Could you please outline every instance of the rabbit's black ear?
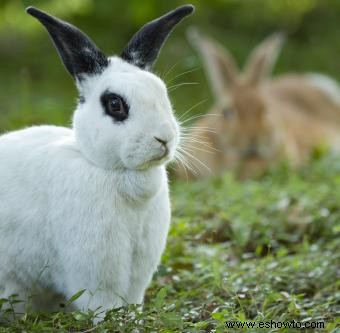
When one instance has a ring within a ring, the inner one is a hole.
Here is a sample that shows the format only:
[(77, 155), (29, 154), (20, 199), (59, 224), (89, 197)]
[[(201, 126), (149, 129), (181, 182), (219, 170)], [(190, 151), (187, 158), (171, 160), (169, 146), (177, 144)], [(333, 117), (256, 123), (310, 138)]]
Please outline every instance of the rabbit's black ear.
[(70, 24), (52, 16), (33, 7), (27, 7), (26, 12), (36, 18), (42, 23), (49, 33), (60, 56), (68, 72), (76, 79), (81, 80), (84, 74), (96, 74), (102, 72), (108, 65), (108, 59), (97, 47), (89, 37), (77, 28)]
[(189, 15), (194, 11), (194, 7), (191, 5), (184, 5), (168, 13), (163, 16), (148, 23), (141, 28), (132, 38), (121, 54), (121, 58), (130, 63), (143, 69), (150, 69), (157, 58), (161, 48), (168, 36), (176, 25), (185, 17)]

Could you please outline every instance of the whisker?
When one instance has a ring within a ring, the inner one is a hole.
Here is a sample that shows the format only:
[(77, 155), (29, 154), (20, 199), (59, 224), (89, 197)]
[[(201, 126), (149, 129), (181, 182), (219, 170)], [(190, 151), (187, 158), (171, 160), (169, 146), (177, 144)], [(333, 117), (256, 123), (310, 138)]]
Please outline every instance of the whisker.
[(197, 175), (197, 171), (195, 170), (194, 165), (191, 164), (180, 151), (176, 151), (177, 156), (175, 157), (175, 161), (179, 161), (182, 165), (184, 169), (188, 180), (188, 178), (187, 169), (195, 175)]
[(204, 117), (206, 115), (202, 113), (200, 114), (194, 115), (180, 122), (180, 126), (181, 125), (183, 129), (188, 128), (185, 126), (186, 127), (182, 126), (182, 125), (186, 123), (195, 119)]
[[(177, 153), (178, 153), (181, 158), (181, 159), (185, 164), (188, 168), (188, 170), (192, 171), (195, 175), (197, 175), (200, 170), (199, 169), (192, 161), (188, 159), (188, 156), (185, 156), (183, 147), (178, 147)], [(197, 171), (198, 169), (198, 172)]]
[(190, 152), (193, 153), (198, 150), (199, 151), (205, 152), (209, 154), (212, 154), (213, 156), (214, 152), (210, 151), (209, 150), (197, 147), (194, 147), (186, 146), (185, 149)]
[(182, 153), (188, 156), (196, 161), (205, 168), (205, 169), (211, 173), (211, 169), (196, 157), (187, 151), (183, 149), (182, 150), (181, 149)]
[(180, 77), (181, 77), (186, 74), (196, 71), (201, 68), (199, 67), (195, 67), (195, 68), (188, 70), (185, 71), (177, 75), (165, 83), (168, 84), (173, 81)]
[(212, 133), (216, 134), (216, 132), (208, 130), (200, 130), (202, 131), (198, 133), (197, 131), (187, 132), (183, 132), (185, 131), (180, 132), (180, 137), (181, 137), (185, 139), (187, 138), (191, 138), (203, 141), (204, 142), (208, 141), (206, 136), (204, 134), (208, 133)]
[(195, 104), (186, 111), (185, 111), (184, 115), (183, 113), (180, 117), (178, 117), (179, 122), (180, 121), (184, 118), (184, 116), (197, 107), (207, 101), (207, 99), (204, 99), (199, 102)]
[(194, 163), (196, 161), (190, 160), (188, 156), (185, 156), (184, 158), (186, 162), (187, 168), (187, 170), (191, 172), (195, 177), (198, 177), (202, 172), (199, 166)]
[(187, 167), (182, 161), (180, 158), (176, 158), (176, 156), (174, 160), (175, 163), (173, 167), (173, 169), (180, 167), (183, 169), (186, 177), (186, 182), (188, 183), (189, 178), (188, 176)]
[(180, 125), (182, 125), (188, 122), (189, 121), (199, 118), (210, 116), (222, 116), (219, 114), (214, 114), (208, 113), (210, 114), (206, 114), (194, 115), (194, 116), (187, 119), (181, 122)]
[(165, 80), (167, 76), (181, 61), (182, 63), (182, 59), (179, 60), (168, 69), (164, 74), (164, 75), (161, 76), (163, 81), (165, 81)]
[(189, 144), (189, 147), (191, 143), (196, 144), (204, 146), (209, 149), (213, 147), (209, 144), (209, 143), (205, 141), (201, 141), (200, 139), (194, 138), (182, 138), (181, 142), (182, 142), (184, 147)]
[(179, 84), (168, 87), (168, 91), (170, 92), (178, 88), (179, 87), (187, 85), (197, 85), (200, 83), (196, 82), (186, 82), (182, 83), (179, 83)]
[(185, 130), (183, 130), (182, 129), (183, 135), (190, 135), (193, 130), (196, 130), (194, 131), (197, 136), (198, 134), (196, 133), (202, 132), (200, 133), (205, 133), (207, 132), (216, 134), (217, 132), (215, 130), (206, 128), (207, 129), (198, 127), (192, 127), (194, 128), (189, 128)]
[(182, 128), (185, 130), (197, 129), (201, 129), (205, 130), (203, 129), (213, 130), (213, 127), (203, 126), (186, 126)]
[[(216, 152), (221, 152), (221, 150), (217, 149), (210, 144), (204, 141), (198, 139), (192, 138), (183, 138), (183, 145), (187, 145), (185, 144), (188, 143), (196, 143), (205, 146), (207, 148)], [(184, 146), (186, 147), (188, 146)], [(196, 149), (196, 146), (195, 147)]]
[(205, 152), (211, 154), (215, 154), (220, 151), (212, 147), (205, 145), (204, 146), (201, 142), (200, 145), (200, 147), (197, 145), (194, 144), (198, 144), (198, 142), (188, 142), (194, 145), (192, 145), (191, 145), (185, 142), (183, 145), (184, 149), (185, 149), (193, 153), (198, 150), (199, 151)]

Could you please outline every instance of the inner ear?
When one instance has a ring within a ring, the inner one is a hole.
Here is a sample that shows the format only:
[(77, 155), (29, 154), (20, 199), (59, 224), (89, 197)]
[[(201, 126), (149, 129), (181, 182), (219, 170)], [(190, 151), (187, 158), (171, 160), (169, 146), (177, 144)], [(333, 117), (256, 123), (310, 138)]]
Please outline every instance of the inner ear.
[(44, 26), (48, 32), (68, 72), (75, 78), (79, 80), (83, 79), (83, 75), (92, 75), (100, 73), (107, 67), (109, 62), (107, 58), (104, 54), (86, 34), (74, 26), (68, 23), (50, 15), (33, 7), (29, 7), (26, 11), (29, 14), (38, 19)]

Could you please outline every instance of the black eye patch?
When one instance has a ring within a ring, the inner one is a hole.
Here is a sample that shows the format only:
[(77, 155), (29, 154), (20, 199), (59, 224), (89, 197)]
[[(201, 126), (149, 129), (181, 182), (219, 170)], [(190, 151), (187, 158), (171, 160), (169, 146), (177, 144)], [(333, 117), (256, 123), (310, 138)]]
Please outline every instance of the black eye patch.
[(116, 121), (121, 122), (127, 119), (129, 114), (129, 107), (127, 103), (125, 102), (124, 98), (120, 96), (117, 94), (107, 91), (102, 94), (102, 95), (100, 99), (106, 115), (110, 116), (111, 117)]

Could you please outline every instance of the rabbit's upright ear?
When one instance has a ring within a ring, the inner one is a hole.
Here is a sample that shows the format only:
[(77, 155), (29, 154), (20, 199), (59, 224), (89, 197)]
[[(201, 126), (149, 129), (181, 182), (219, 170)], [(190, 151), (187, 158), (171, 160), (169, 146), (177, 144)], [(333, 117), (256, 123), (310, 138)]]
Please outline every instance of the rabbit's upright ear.
[(272, 71), (277, 59), (283, 44), (285, 40), (285, 35), (282, 33), (274, 33), (257, 46), (250, 55), (246, 64), (244, 72), (245, 79), (252, 84), (257, 84), (271, 75)]
[(184, 5), (168, 13), (163, 16), (148, 23), (141, 28), (132, 38), (121, 54), (121, 58), (130, 63), (142, 69), (149, 70), (156, 60), (163, 44), (175, 26), (185, 17), (189, 15), (194, 11), (194, 7), (191, 5)]
[(27, 7), (26, 12), (39, 20), (47, 30), (50, 35), (61, 58), (67, 70), (75, 79), (80, 80), (86, 75), (92, 75), (102, 72), (108, 65), (108, 59), (97, 47), (91, 39), (84, 33), (74, 26), (33, 7)]
[(217, 101), (223, 101), (226, 96), (227, 89), (236, 81), (238, 73), (238, 69), (235, 61), (232, 55), (228, 51), (227, 49), (217, 42), (203, 35), (195, 28), (192, 27), (188, 29), (187, 34), (188, 38), (191, 43), (198, 51), (201, 55), (208, 78), (212, 87), (212, 91)]

